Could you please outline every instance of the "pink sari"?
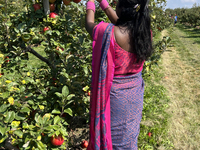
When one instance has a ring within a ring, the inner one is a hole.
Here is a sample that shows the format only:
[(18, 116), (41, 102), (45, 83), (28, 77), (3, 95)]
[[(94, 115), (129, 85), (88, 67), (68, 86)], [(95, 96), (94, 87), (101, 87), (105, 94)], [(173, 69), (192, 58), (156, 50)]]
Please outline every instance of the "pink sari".
[(92, 91), (90, 105), (90, 138), (89, 145), (87, 149), (90, 150), (112, 150), (111, 128), (110, 126), (111, 122), (110, 115), (110, 92), (112, 84), (112, 82), (114, 74), (114, 52), (110, 50), (111, 33), (113, 25), (114, 24), (110, 24), (102, 22), (96, 26), (93, 32), (93, 41), (92, 74)]

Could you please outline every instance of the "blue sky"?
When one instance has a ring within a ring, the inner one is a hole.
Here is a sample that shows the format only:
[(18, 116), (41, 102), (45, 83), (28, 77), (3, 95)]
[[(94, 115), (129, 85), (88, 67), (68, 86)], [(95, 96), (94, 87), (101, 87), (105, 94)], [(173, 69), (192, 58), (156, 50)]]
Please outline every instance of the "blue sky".
[(167, 4), (165, 8), (167, 9), (168, 8), (174, 9), (175, 8), (192, 8), (193, 4), (195, 3), (199, 4), (197, 5), (200, 6), (200, 0), (165, 0), (167, 1), (166, 5)]

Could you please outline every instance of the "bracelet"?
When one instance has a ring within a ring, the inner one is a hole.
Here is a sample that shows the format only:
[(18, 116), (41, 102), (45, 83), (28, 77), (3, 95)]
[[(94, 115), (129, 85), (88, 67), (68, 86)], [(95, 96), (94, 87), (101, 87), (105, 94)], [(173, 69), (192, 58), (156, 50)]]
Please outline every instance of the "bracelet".
[(110, 7), (108, 2), (106, 1), (108, 0), (102, 0), (100, 4), (100, 6), (104, 12), (105, 9)]
[(94, 11), (95, 13), (95, 6), (94, 2), (90, 1), (88, 1), (86, 6), (86, 10), (90, 10), (89, 9)]

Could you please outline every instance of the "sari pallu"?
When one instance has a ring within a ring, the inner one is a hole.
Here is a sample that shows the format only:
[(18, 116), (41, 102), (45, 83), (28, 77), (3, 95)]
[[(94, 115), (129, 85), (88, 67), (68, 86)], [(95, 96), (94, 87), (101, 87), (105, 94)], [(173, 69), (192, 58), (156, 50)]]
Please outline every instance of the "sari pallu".
[[(93, 34), (93, 49), (92, 72), (92, 80), (91, 91), (92, 91), (90, 103), (90, 138), (89, 145), (87, 149), (90, 150), (112, 150), (113, 148), (111, 134), (111, 120), (110, 113), (111, 109), (110, 104), (110, 96), (111, 88), (113, 81), (115, 64), (114, 63), (114, 50), (112, 47), (111, 35), (113, 26), (113, 24), (103, 23), (102, 22), (94, 29)], [(138, 92), (142, 93), (142, 87)], [(116, 78), (114, 78), (114, 81), (116, 81)]]

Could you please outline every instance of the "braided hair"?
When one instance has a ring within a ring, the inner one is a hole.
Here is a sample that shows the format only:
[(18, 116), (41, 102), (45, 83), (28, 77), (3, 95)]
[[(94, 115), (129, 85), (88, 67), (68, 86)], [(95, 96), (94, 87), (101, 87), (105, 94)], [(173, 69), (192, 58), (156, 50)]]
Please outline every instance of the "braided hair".
[(136, 54), (137, 62), (141, 61), (146, 60), (150, 57), (153, 52), (151, 35), (150, 24), (151, 22), (149, 14), (148, 4), (148, 0), (119, 0), (117, 6), (120, 10), (119, 18), (117, 21), (116, 26), (123, 27), (125, 27), (129, 32), (130, 39), (133, 40), (133, 52)]

